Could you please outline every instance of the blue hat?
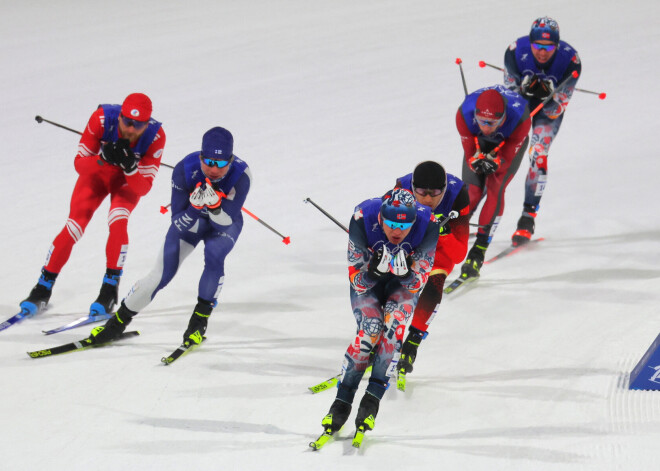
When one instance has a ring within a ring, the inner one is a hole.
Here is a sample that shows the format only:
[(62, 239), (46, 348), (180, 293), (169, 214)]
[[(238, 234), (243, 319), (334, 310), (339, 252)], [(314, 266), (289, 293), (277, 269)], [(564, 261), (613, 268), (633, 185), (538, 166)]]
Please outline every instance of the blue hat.
[(411, 223), (415, 222), (417, 215), (417, 210), (415, 197), (408, 189), (398, 188), (393, 190), (390, 194), (385, 197), (380, 209), (380, 214), (383, 219), (387, 219), (391, 221), (403, 223)]
[(558, 23), (553, 19), (549, 17), (540, 17), (533, 22), (530, 32), (530, 42), (545, 40), (551, 41), (556, 44), (558, 44), (560, 39), (559, 28)]
[(233, 136), (229, 131), (221, 127), (214, 127), (207, 131), (203, 136), (201, 153), (203, 157), (218, 160), (231, 160), (233, 153)]

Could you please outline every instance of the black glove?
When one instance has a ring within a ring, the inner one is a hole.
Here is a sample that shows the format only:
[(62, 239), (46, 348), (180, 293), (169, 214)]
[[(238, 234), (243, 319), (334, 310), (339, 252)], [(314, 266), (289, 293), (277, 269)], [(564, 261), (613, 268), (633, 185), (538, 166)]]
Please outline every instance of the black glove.
[(500, 158), (494, 158), (489, 154), (484, 157), (484, 158), (476, 160), (471, 164), (476, 174), (489, 175), (496, 172), (498, 170), (500, 163)]
[(528, 98), (534, 98), (543, 101), (554, 93), (554, 83), (549, 79), (542, 79), (536, 75), (526, 75), (521, 84), (521, 93)]
[[(439, 231), (439, 235), (441, 236), (445, 236), (450, 234), (451, 233), (450, 220), (447, 220), (444, 225), (440, 227)], [(445, 217), (445, 215), (441, 213), (434, 215), (438, 221), (442, 221)]]
[(390, 262), (392, 260), (392, 256), (386, 246), (381, 246), (372, 256), (369, 262), (368, 269), (368, 274), (372, 276), (375, 279), (377, 279), (389, 272)]
[(115, 142), (110, 142), (104, 145), (102, 149), (101, 155), (103, 159), (112, 164), (117, 165), (123, 169), (127, 173), (133, 172), (137, 167), (137, 163), (139, 160), (130, 148), (129, 140), (125, 139), (119, 139)]

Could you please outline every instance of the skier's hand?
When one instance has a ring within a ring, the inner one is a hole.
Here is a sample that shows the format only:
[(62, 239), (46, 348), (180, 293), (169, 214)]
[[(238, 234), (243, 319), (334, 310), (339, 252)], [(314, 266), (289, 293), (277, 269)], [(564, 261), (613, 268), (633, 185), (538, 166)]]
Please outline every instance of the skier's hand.
[(551, 96), (554, 92), (554, 83), (549, 79), (542, 79), (534, 74), (534, 75), (526, 75), (521, 84), (521, 93), (528, 98), (536, 98), (542, 101)]
[(379, 278), (383, 275), (388, 273), (390, 269), (390, 261), (392, 260), (392, 256), (387, 247), (383, 245), (373, 254), (369, 262), (368, 269), (368, 273), (375, 279)]
[[(444, 225), (441, 226), (439, 230), (439, 235), (441, 236), (445, 236), (450, 234), (451, 232), (451, 228), (449, 224), (450, 220), (447, 220)], [(436, 213), (438, 214), (434, 214), (435, 218), (439, 221), (442, 221), (445, 217), (445, 215), (441, 213)]]
[(190, 195), (189, 199), (190, 203), (194, 208), (199, 210), (203, 209), (204, 205), (204, 193), (201, 182), (198, 182), (194, 191)]
[(123, 169), (125, 173), (132, 173), (137, 167), (137, 163), (139, 160), (130, 148), (129, 140), (125, 139), (119, 139), (115, 142), (111, 142), (107, 143), (102, 147), (101, 156), (107, 162), (118, 166)]
[(478, 159), (473, 163), (471, 165), (475, 173), (487, 176), (491, 174), (496, 172), (499, 168), (501, 164), (501, 160), (497, 154), (490, 153), (488, 154), (481, 154), (481, 158)]
[(203, 192), (203, 198), (204, 204), (210, 209), (215, 209), (221, 206), (221, 194), (214, 189), (209, 179), (207, 177)]
[(391, 261), (391, 270), (394, 275), (398, 277), (403, 278), (409, 274), (412, 263), (412, 257), (409, 255), (407, 255), (405, 250), (401, 249), (397, 254)]

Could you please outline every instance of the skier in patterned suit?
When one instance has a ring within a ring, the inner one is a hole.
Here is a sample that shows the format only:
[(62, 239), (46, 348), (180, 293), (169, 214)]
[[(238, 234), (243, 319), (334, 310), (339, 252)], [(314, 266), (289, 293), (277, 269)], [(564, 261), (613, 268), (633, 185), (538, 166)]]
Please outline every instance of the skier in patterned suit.
[(324, 429), (339, 430), (349, 417), (357, 388), (370, 361), (373, 366), (368, 385), (357, 412), (356, 427), (364, 426), (368, 430), (373, 429), (380, 402), (387, 388), (390, 377), (396, 370), (395, 354), (400, 350), (406, 324), (413, 312), (420, 292), (426, 283), (432, 266), (439, 232), (438, 224), (428, 207), (418, 204), (410, 191), (403, 189), (395, 189), (383, 198), (375, 198), (364, 201), (357, 206), (349, 226), (348, 266), (351, 304), (357, 323), (357, 334), (346, 351), (336, 398), (322, 423)]
[(532, 119), (532, 135), (529, 148), (530, 167), (525, 182), (525, 196), (522, 214), (512, 238), (514, 247), (529, 242), (535, 230), (535, 222), (541, 199), (547, 183), (548, 157), (549, 149), (560, 128), (565, 112), (576, 86), (581, 70), (581, 64), (577, 51), (567, 43), (560, 40), (559, 27), (556, 21), (548, 17), (542, 17), (535, 20), (528, 36), (523, 36), (509, 46), (504, 56), (504, 84), (509, 88), (519, 93), (529, 100), (530, 109), (535, 109), (546, 98), (552, 97)]
[(158, 172), (166, 139), (161, 123), (152, 118), (152, 101), (143, 93), (134, 93), (127, 96), (122, 105), (100, 105), (90, 118), (80, 140), (74, 163), (75, 168), (79, 175), (71, 199), (69, 216), (65, 226), (53, 241), (39, 280), (26, 299), (21, 302), (21, 308), (31, 316), (45, 310), (51, 296), (53, 284), (69, 257), (75, 243), (79, 241), (94, 213), (106, 197), (110, 195), (110, 209), (108, 215), (109, 234), (106, 246), (106, 270), (98, 297), (90, 307), (90, 315), (104, 315), (111, 313), (117, 301), (118, 286), (128, 249), (128, 218), (142, 196), (148, 193)]
[(208, 321), (224, 283), (224, 261), (238, 239), (243, 227), (242, 208), (250, 188), (251, 174), (247, 164), (233, 154), (233, 136), (227, 129), (215, 127), (204, 133), (201, 151), (192, 152), (175, 166), (172, 177), (172, 195), (171, 199), (172, 223), (166, 235), (164, 245), (151, 272), (135, 283), (115, 314), (105, 325), (92, 330), (91, 338), (96, 344), (115, 339), (123, 332), (136, 314), (147, 306), (160, 290), (172, 280), (181, 264), (200, 242), (204, 241), (204, 268), (199, 282), (197, 302), (183, 337), (183, 343), (190, 345), (201, 343), (207, 328)]

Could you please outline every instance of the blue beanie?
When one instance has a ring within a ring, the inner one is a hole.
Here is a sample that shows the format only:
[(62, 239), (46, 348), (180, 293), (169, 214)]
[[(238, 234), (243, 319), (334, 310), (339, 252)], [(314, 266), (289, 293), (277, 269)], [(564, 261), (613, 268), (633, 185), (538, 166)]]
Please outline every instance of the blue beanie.
[(380, 210), (381, 217), (391, 221), (403, 223), (411, 223), (415, 222), (417, 215), (416, 201), (414, 196), (408, 189), (398, 188), (393, 190), (391, 194), (387, 195), (382, 204)]
[(207, 131), (203, 136), (201, 152), (204, 158), (208, 158), (218, 160), (231, 160), (233, 153), (233, 136), (229, 131), (221, 127), (214, 127)]
[(551, 41), (556, 44), (558, 44), (560, 39), (559, 28), (558, 23), (553, 19), (549, 17), (540, 17), (533, 22), (530, 32), (530, 42), (545, 40)]

